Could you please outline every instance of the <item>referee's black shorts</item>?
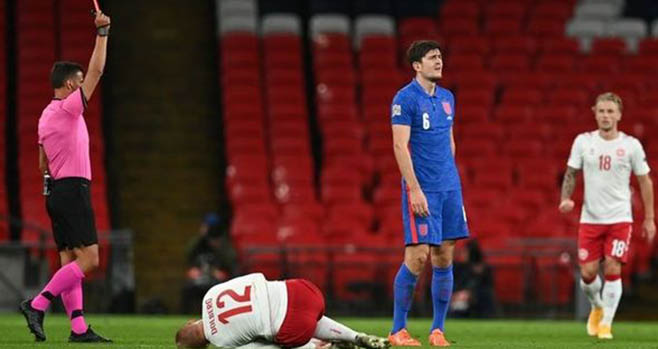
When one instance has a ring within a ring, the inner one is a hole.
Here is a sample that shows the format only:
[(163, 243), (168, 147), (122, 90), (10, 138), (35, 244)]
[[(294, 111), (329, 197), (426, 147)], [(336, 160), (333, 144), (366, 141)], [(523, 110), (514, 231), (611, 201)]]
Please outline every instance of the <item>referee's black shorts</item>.
[(81, 247), (89, 246), (98, 243), (93, 210), (91, 203), (90, 186), (90, 181), (84, 178), (70, 177), (60, 179), (53, 181), (51, 193), (46, 200), (46, 208), (51, 220), (54, 237), (55, 242), (59, 251)]

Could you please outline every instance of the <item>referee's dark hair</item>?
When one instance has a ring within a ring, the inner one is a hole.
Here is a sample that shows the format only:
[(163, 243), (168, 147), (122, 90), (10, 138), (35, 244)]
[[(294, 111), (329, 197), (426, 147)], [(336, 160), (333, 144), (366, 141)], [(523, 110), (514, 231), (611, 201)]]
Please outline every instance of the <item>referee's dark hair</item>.
[(413, 42), (410, 46), (407, 51), (407, 59), (409, 64), (411, 65), (415, 62), (422, 62), (422, 58), (430, 51), (437, 49), (441, 50), (440, 45), (436, 41), (428, 40), (419, 40)]
[(70, 79), (79, 72), (84, 72), (83, 68), (80, 64), (72, 62), (64, 61), (55, 62), (52, 68), (50, 78), (52, 87), (55, 89), (63, 87), (65, 82)]

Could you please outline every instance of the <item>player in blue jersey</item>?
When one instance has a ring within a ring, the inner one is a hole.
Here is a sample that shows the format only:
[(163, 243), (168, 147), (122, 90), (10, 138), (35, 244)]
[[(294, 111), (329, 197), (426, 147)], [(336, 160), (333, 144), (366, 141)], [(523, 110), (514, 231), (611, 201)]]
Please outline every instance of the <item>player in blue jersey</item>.
[(407, 315), (410, 308), (417, 278), (423, 270), (429, 255), (433, 269), (431, 288), (434, 317), (429, 339), (431, 346), (450, 346), (444, 335), (444, 323), (453, 288), (452, 259), (456, 240), (469, 237), (462, 199), (460, 179), (454, 158), (455, 146), (452, 129), (455, 113), (453, 93), (436, 84), (442, 75), (443, 63), (440, 46), (435, 41), (415, 41), (408, 50), (407, 57), (417, 76), (396, 94), (393, 100), (391, 117), (395, 156), (402, 176), (402, 212), (405, 240), (404, 260), (394, 280), (394, 307), (393, 326), (389, 339), (392, 345), (403, 346), (419, 346), (420, 342), (410, 336), (406, 328)]

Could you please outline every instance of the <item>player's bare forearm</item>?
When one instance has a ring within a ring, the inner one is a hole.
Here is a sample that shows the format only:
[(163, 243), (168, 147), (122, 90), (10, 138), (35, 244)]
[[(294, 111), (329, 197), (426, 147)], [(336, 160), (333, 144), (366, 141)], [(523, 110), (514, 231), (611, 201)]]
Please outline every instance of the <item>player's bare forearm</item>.
[(576, 177), (578, 170), (571, 167), (567, 167), (563, 180), (561, 190), (561, 198), (562, 200), (571, 198), (575, 188), (576, 182)]
[(653, 184), (651, 179), (648, 174), (642, 176), (638, 176), (638, 182), (643, 203), (644, 210), (645, 214), (645, 220), (653, 220), (655, 212), (654, 209), (654, 199)]
[(413, 165), (410, 154), (406, 146), (399, 144), (394, 144), (394, 152), (397, 164), (403, 177), (408, 185), (410, 189), (420, 188), (420, 186), (413, 170)]
[(49, 172), (48, 165), (47, 157), (41, 145), (39, 145), (39, 169), (42, 175), (43, 173)]
[(453, 157), (457, 156), (456, 155), (456, 146), (454, 138), (454, 136), (452, 128), (451, 128), (450, 132), (450, 136), (451, 144), (450, 144)]
[(87, 73), (82, 87), (86, 98), (89, 100), (95, 89), (103, 73), (106, 61), (107, 44), (108, 38), (107, 36), (99, 36), (97, 35), (94, 49), (91, 56)]
[(105, 65), (106, 59), (107, 45), (110, 26), (110, 18), (101, 12), (99, 11), (96, 15), (94, 22), (97, 31), (97, 35), (95, 41), (95, 45), (90, 60), (86, 76), (82, 85), (82, 89), (87, 100), (90, 99), (103, 73)]

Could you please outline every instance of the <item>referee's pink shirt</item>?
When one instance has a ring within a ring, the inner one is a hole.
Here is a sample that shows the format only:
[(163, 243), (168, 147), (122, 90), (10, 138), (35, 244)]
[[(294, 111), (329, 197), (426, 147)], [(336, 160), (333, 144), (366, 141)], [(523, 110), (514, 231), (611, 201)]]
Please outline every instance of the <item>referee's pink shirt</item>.
[(89, 150), (89, 133), (83, 115), (86, 105), (86, 100), (80, 87), (79, 88), (64, 99), (53, 99), (49, 105), (44, 109), (39, 120), (38, 131), (39, 144), (42, 145), (48, 159), (50, 174), (53, 179), (58, 179), (70, 177), (78, 177), (85, 178), (91, 181), (91, 170)]

